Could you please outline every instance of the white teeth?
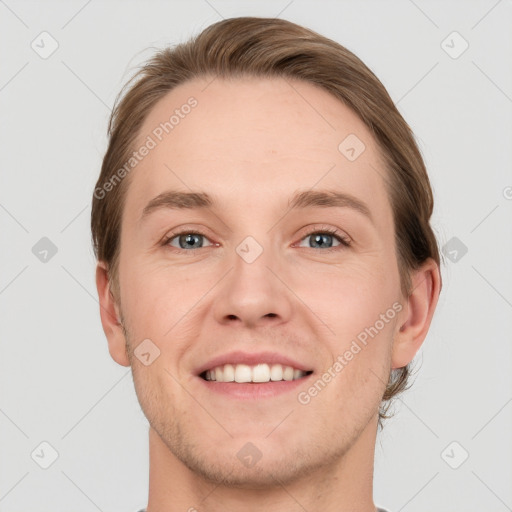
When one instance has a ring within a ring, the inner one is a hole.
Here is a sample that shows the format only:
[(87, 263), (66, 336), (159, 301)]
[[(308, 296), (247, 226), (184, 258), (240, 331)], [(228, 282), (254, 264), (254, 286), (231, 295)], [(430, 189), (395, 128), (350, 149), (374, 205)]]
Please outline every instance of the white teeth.
[(282, 365), (278, 364), (275, 364), (271, 366), (270, 371), (270, 377), (272, 381), (278, 381), (282, 380), (283, 376), (283, 369)]
[(252, 370), (252, 381), (255, 382), (269, 382), (270, 380), (270, 369), (268, 365), (269, 364), (257, 364)]
[(288, 381), (289, 381), (293, 380), (294, 376), (294, 370), (292, 367), (288, 366), (285, 366), (283, 372), (283, 380)]
[(251, 367), (247, 365), (240, 364), (235, 366), (235, 382), (242, 383), (251, 382), (252, 378), (251, 371)]
[(290, 381), (299, 379), (305, 376), (306, 372), (289, 366), (285, 366), (278, 364), (267, 365), (266, 362), (252, 366), (241, 364), (234, 365), (228, 364), (216, 367), (205, 372), (205, 379), (220, 382), (229, 382), (246, 383), (250, 382), (259, 383), (265, 383), (271, 381), (282, 381), (280, 380)]
[(233, 382), (235, 379), (235, 370), (232, 364), (226, 364), (225, 366), (224, 364), (223, 375), (223, 381), (226, 382)]

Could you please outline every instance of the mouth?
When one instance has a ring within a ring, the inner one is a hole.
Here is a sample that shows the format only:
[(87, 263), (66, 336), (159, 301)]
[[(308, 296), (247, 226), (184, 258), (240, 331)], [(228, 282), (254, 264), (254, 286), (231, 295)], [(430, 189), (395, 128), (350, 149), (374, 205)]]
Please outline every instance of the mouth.
[(219, 365), (204, 371), (199, 375), (203, 380), (210, 381), (215, 381), (221, 383), (235, 383), (242, 384), (246, 383), (259, 384), (271, 382), (290, 381), (295, 381), (303, 379), (313, 373), (312, 370), (305, 371), (294, 367), (280, 364), (275, 364), (259, 363), (254, 365), (242, 364), (229, 364)]
[(229, 399), (242, 400), (257, 400), (275, 397), (282, 395), (287, 400), (293, 390), (301, 386), (307, 386), (307, 381), (315, 371), (299, 359), (294, 359), (287, 355), (271, 351), (260, 351), (256, 353), (252, 353), (241, 351), (233, 351), (218, 356), (206, 362), (195, 370), (195, 374), (210, 397), (216, 396)]

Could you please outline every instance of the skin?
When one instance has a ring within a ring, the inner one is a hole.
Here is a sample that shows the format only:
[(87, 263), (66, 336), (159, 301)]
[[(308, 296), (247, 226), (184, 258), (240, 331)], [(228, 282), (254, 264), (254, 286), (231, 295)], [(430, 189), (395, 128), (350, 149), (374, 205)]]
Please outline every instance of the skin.
[[(348, 108), (321, 89), (306, 83), (250, 78), (229, 80), (193, 80), (168, 93), (150, 112), (140, 132), (140, 142), (192, 95), (199, 103), (138, 165), (130, 175), (122, 222), (118, 301), (113, 297), (104, 262), (97, 264), (97, 280), (102, 322), (112, 358), (121, 365), (131, 365), (138, 399), (149, 422), (150, 476), (148, 512), (198, 510), (216, 511), (305, 510), (368, 512), (375, 511), (372, 494), (374, 453), (379, 405), (391, 370), (409, 364), (425, 339), (439, 295), (441, 281), (436, 263), (430, 259), (412, 275), (413, 291), (409, 298), (402, 295), (395, 248), (392, 209), (382, 180), (386, 173), (376, 143), (362, 121)], [(306, 406), (298, 402), (297, 394), (312, 384), (275, 397), (242, 401), (224, 397), (207, 389), (193, 371), (212, 357), (237, 349), (247, 352), (275, 351), (310, 365), (316, 380), (366, 327), (371, 326), (396, 302), (403, 308)], [(289, 199), (298, 189), (346, 192), (367, 204), (372, 220), (350, 207), (308, 208), (287, 212)], [(150, 200), (167, 190), (207, 192), (218, 201), (212, 210), (160, 208), (141, 220), (143, 210)], [(367, 148), (353, 163), (337, 150), (348, 134), (356, 134)], [(147, 338), (159, 348), (161, 355), (146, 367), (134, 354), (135, 347)], [(264, 249), (260, 256), (249, 265), (235, 249), (249, 235)], [(179, 237), (163, 243), (178, 227), (190, 232), (204, 231), (193, 249), (179, 249)], [(328, 237), (319, 249), (310, 235), (326, 228), (337, 229), (341, 236), (351, 238), (350, 248)], [(252, 467), (244, 466), (236, 455), (248, 441), (258, 448), (262, 458)]]

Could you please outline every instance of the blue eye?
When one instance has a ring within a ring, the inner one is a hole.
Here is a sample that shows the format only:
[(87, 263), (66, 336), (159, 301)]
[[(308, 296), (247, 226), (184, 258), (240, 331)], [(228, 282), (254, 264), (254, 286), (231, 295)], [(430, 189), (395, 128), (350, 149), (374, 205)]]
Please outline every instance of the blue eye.
[[(334, 236), (330, 234), (326, 233), (315, 233), (317, 234), (308, 235), (306, 238), (310, 239), (310, 244), (313, 244), (313, 248), (324, 248), (327, 246), (328, 248), (332, 247), (334, 242), (336, 241)], [(342, 242), (337, 242), (340, 243)]]
[[(178, 234), (177, 234), (167, 239), (166, 244), (170, 245), (179, 249), (184, 249), (184, 250), (201, 248), (204, 246), (202, 239), (207, 240), (204, 234), (191, 232), (187, 232)], [(172, 243), (176, 238), (178, 245), (178, 247)]]
[[(341, 245), (346, 247), (350, 246), (350, 242), (346, 239), (339, 235), (337, 231), (329, 229), (323, 229), (325, 230), (312, 232), (305, 236), (302, 240), (309, 240), (312, 245), (313, 243), (313, 249), (333, 249)], [(337, 244), (333, 245), (336, 240)], [(304, 245), (299, 245), (302, 247)]]
[[(346, 247), (350, 247), (350, 240), (334, 229), (328, 228), (311, 232), (302, 238), (299, 246), (325, 251), (334, 250), (340, 246)], [(165, 239), (163, 245), (172, 247), (179, 250), (187, 251), (201, 248), (213, 245), (204, 234), (198, 232), (186, 231), (179, 233), (174, 233)], [(303, 241), (309, 241), (305, 243), (308, 245), (303, 245)], [(203, 244), (206, 240), (207, 245)]]

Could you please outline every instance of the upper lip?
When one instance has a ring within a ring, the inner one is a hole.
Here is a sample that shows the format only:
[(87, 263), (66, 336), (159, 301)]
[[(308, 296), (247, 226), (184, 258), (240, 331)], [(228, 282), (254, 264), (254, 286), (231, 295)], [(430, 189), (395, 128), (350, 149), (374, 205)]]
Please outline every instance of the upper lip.
[(214, 357), (197, 368), (195, 373), (199, 375), (208, 370), (227, 364), (239, 364), (254, 365), (262, 363), (273, 364), (280, 364), (285, 366), (289, 366), (307, 372), (313, 370), (309, 366), (287, 356), (275, 352), (267, 351), (251, 353), (240, 351), (234, 351)]

